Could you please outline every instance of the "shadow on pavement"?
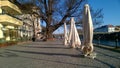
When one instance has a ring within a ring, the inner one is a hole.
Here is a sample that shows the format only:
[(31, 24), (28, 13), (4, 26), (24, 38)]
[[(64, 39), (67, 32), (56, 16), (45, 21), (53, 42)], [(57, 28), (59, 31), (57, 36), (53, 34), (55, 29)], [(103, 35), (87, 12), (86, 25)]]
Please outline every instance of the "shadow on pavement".
[[(92, 65), (84, 65), (84, 64), (77, 63), (77, 64), (76, 63), (72, 63), (72, 62), (66, 62), (67, 61), (53, 60), (51, 59), (49, 60), (49, 59), (41, 59), (42, 58), (26, 57), (26, 56), (20, 56), (20, 55), (16, 55), (15, 53), (13, 53), (11, 51), (13, 51), (13, 52), (32, 53), (32, 54), (43, 54), (43, 55), (62, 55), (63, 56), (79, 57), (79, 58), (84, 57), (80, 55), (71, 55), (71, 54), (43, 53), (44, 52), (20, 51), (20, 50), (11, 50), (11, 49), (7, 49), (8, 51), (7, 51), (1, 54), (0, 52), (0, 57), (7, 57), (7, 58), (10, 58), (10, 57), (21, 57), (21, 58), (33, 59), (33, 60), (43, 60), (43, 61), (47, 61), (47, 62), (63, 63), (63, 64), (70, 64), (70, 65), (75, 65), (81, 67), (101, 68), (96, 66), (92, 66)], [(2, 54), (4, 54), (4, 56)], [(10, 52), (9, 51), (10, 51)]]
[(42, 59), (38, 58), (28, 57), (21, 56), (21, 57), (26, 58), (34, 59), (37, 60), (41, 60), (49, 62), (47, 61), (51, 62), (60, 63), (66, 64), (75, 65), (82, 67), (88, 67), (95, 68), (99, 68), (101, 67), (87, 65), (79, 64), (80, 63), (76, 64), (68, 62), (60, 61), (54, 60)]
[(35, 48), (48, 48), (52, 49), (50, 48), (56, 49), (54, 48), (61, 49), (72, 49), (68, 47), (51, 47), (45, 46), (47, 47), (39, 46), (20, 46), (22, 47)]
[(53, 56), (54, 55), (67, 56), (73, 57), (84, 58), (84, 56), (79, 54), (79, 55), (68, 54), (56, 53), (52, 53), (40, 52), (27, 51), (15, 50), (7, 49), (5, 50), (11, 51), (24, 53), (37, 54), (48, 55)]
[(95, 58), (96, 61), (101, 62), (101, 63), (106, 65), (110, 67), (111, 68), (116, 68), (116, 67), (108, 63), (101, 60)]
[(18, 55), (14, 53), (6, 51), (7, 52), (4, 52), (0, 53), (0, 57), (4, 57), (8, 58), (13, 57), (18, 57)]
[(103, 53), (99, 51), (96, 51), (96, 52), (105, 56), (111, 57), (116, 59), (120, 60), (120, 58), (113, 56)]
[(94, 45), (95, 47), (99, 47), (100, 48), (105, 49), (116, 52), (120, 53), (120, 48), (114, 49), (116, 48), (110, 48), (109, 46), (107, 47), (106, 45), (106, 48), (103, 44), (103, 46)]

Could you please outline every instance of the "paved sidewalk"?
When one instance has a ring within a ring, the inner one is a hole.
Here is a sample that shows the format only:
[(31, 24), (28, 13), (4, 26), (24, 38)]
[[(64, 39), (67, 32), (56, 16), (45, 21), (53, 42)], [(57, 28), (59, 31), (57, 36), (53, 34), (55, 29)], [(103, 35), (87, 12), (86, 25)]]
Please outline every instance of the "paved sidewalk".
[(31, 42), (17, 45), (13, 46), (11, 46), (0, 48), (0, 68), (120, 68), (120, 53), (115, 52), (103, 49), (96, 47), (95, 48), (95, 52), (97, 53), (97, 57), (95, 59), (85, 58), (81, 56), (79, 50), (74, 49), (65, 47), (60, 41), (56, 41), (52, 42), (48, 41), (50, 42)]

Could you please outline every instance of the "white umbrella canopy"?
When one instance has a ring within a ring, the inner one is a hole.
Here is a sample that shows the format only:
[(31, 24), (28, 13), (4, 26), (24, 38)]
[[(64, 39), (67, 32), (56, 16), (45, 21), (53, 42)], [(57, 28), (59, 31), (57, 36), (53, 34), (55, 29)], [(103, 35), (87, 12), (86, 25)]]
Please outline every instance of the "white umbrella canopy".
[(70, 44), (71, 43), (71, 39), (73, 28), (73, 22), (70, 22), (70, 28), (69, 32), (68, 43)]
[(68, 44), (68, 39), (67, 30), (66, 23), (64, 23), (64, 45), (67, 46)]
[(69, 36), (69, 42), (71, 46), (71, 47), (76, 48), (80, 48), (81, 42), (77, 31), (77, 27), (76, 29), (74, 18), (72, 16), (71, 21), (71, 28)]
[(84, 54), (87, 55), (91, 54), (93, 51), (93, 46), (92, 42), (93, 38), (93, 25), (91, 16), (90, 11), (89, 5), (87, 4), (86, 3), (84, 7), (83, 18), (83, 49), (82, 49)]

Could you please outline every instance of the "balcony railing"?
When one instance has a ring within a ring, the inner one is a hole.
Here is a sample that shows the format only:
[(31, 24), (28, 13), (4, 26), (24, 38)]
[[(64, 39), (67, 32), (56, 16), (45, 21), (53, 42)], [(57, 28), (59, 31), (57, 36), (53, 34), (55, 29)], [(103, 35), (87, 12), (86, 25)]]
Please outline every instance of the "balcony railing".
[(23, 22), (18, 19), (13, 17), (6, 14), (2, 14), (4, 15), (0, 15), (0, 23), (4, 24), (5, 25), (14, 25), (19, 26), (23, 25)]
[(22, 13), (18, 7), (12, 3), (7, 0), (3, 1), (0, 1), (0, 5), (2, 9), (6, 12), (10, 14), (15, 14), (13, 15), (17, 14), (21, 14)]

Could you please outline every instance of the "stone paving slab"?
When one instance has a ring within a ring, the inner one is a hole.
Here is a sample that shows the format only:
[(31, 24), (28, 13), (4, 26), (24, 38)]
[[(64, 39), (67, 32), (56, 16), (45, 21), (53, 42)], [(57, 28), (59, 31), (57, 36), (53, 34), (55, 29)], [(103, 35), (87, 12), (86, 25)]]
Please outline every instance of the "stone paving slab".
[(48, 42), (30, 42), (13, 46), (6, 47), (2, 48), (0, 48), (0, 68), (120, 68), (120, 53), (115, 52), (107, 50), (101, 48), (95, 47), (95, 52), (97, 53), (97, 57), (95, 59), (85, 58), (82, 56), (79, 50), (65, 47), (61, 42), (62, 41), (53, 41), (55, 42), (50, 41)]

